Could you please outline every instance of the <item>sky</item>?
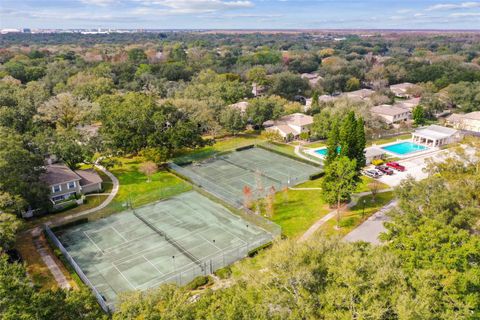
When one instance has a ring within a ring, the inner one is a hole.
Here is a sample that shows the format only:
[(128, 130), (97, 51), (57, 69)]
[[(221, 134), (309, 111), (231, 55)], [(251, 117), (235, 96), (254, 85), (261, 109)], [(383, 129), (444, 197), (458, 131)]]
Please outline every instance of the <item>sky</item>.
[(52, 28), (59, 29), (82, 28), (152, 29), (352, 29), (480, 29), (480, 1), (385, 0), (223, 0), (0, 0), (0, 28)]

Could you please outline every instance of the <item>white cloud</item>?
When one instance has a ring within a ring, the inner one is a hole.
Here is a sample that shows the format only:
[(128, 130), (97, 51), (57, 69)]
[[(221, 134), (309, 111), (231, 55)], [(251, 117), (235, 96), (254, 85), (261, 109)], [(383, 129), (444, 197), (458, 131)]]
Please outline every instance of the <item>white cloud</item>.
[(427, 11), (444, 10), (466, 9), (473, 8), (479, 8), (480, 6), (480, 2), (465, 2), (461, 3), (448, 3), (438, 4), (431, 6), (426, 9)]
[(106, 6), (111, 4), (116, 0), (80, 0), (80, 2), (89, 5)]
[[(164, 12), (175, 14), (195, 14), (229, 10), (233, 9), (250, 8), (254, 6), (252, 1), (245, 0), (233, 1), (211, 0), (138, 0), (144, 5), (165, 7), (158, 12)], [(142, 12), (149, 11), (145, 8), (140, 8), (136, 11)]]
[(449, 16), (453, 17), (480, 17), (480, 12), (472, 12), (466, 13), (467, 12), (463, 13), (454, 13)]

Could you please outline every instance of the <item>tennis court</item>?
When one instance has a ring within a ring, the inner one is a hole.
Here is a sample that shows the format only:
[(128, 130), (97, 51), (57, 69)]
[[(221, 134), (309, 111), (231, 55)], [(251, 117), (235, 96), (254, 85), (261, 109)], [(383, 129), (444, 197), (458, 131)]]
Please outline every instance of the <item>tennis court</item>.
[(233, 204), (240, 205), (243, 201), (244, 196), (243, 190), (246, 186), (252, 190), (254, 198), (260, 198), (265, 196), (273, 186), (277, 192), (286, 186), (292, 186), (307, 181), (311, 175), (321, 172), (319, 168), (267, 150), (256, 147), (240, 151), (233, 152), (212, 158), (202, 162), (195, 163), (182, 167), (172, 164), (172, 168), (212, 193)]
[(111, 309), (114, 305), (118, 294), (125, 291), (150, 289), (166, 283), (186, 284), (199, 275), (207, 275), (244, 257), (252, 250), (272, 240), (273, 235), (233, 214), (224, 207), (194, 191), (190, 191), (169, 199), (145, 206), (128, 210), (102, 219), (74, 226), (55, 232), (63, 247), (79, 266), (93, 286)]

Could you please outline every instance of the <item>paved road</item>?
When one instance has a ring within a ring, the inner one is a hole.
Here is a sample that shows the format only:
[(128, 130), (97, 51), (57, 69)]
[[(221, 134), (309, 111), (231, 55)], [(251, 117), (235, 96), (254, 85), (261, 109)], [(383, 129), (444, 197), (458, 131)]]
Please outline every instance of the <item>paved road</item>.
[(379, 235), (386, 230), (383, 224), (384, 222), (390, 220), (386, 215), (386, 213), (397, 205), (398, 201), (393, 199), (392, 201), (380, 209), (380, 210), (370, 217), (358, 227), (345, 236), (343, 240), (350, 242), (363, 241), (371, 243), (377, 245), (381, 243), (379, 239)]
[[(297, 240), (300, 242), (304, 241), (309, 238), (325, 223), (329, 220), (335, 217), (337, 212), (336, 209), (335, 209), (317, 221)], [(365, 196), (371, 194), (371, 192), (362, 192), (360, 193), (354, 194), (351, 201), (347, 204), (347, 208), (350, 208), (356, 205), (360, 197)], [(394, 190), (389, 188), (389, 189), (380, 190), (379, 193), (388, 192)]]

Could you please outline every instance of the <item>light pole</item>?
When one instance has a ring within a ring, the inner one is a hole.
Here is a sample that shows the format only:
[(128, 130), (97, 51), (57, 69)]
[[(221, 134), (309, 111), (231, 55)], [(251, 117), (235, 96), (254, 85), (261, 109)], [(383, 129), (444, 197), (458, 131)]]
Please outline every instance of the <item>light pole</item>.
[(363, 203), (362, 216), (362, 220), (364, 217), (365, 211), (365, 207), (366, 201), (367, 200), (363, 199)]

